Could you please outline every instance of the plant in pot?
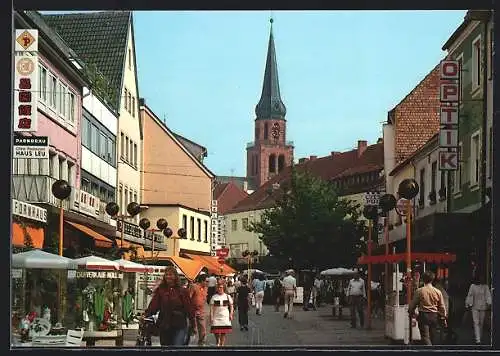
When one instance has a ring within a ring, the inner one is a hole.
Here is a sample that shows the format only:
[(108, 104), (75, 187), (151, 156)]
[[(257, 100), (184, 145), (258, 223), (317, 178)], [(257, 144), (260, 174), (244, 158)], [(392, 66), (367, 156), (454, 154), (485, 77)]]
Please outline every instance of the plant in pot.
[(433, 205), (436, 203), (436, 191), (434, 190), (430, 192), (428, 196), (430, 204)]

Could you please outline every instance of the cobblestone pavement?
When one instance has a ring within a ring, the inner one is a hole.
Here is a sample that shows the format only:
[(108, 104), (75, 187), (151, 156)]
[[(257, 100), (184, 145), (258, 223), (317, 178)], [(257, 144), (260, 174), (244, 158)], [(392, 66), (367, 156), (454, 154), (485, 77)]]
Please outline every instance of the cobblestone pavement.
[[(255, 309), (251, 309), (249, 317), (249, 331), (240, 331), (237, 320), (233, 321), (233, 332), (228, 336), (226, 344), (230, 346), (303, 346), (309, 345), (316, 346), (340, 345), (344, 346), (377, 345), (387, 345), (388, 341), (384, 337), (384, 323), (382, 319), (372, 319), (372, 330), (358, 328), (354, 329), (350, 328), (349, 318), (345, 316), (343, 320), (339, 320), (333, 317), (331, 311), (331, 306), (322, 306), (316, 311), (311, 310), (305, 311), (298, 305), (294, 310), (294, 315), (292, 319), (284, 319), (282, 306), (280, 312), (275, 312), (273, 307), (265, 305), (262, 315), (255, 315)], [(127, 330), (125, 336), (124, 346), (128, 347), (135, 346), (136, 330)], [(207, 346), (215, 346), (215, 337), (210, 333), (207, 337)], [(158, 338), (153, 338), (153, 347), (160, 347)]]

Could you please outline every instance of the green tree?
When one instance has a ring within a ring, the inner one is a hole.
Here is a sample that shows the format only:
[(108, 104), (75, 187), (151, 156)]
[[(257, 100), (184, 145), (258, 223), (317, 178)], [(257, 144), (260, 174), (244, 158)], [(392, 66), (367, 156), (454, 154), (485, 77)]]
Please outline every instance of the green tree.
[(293, 168), (290, 180), (281, 184), (280, 188), (268, 193), (275, 196), (275, 203), (273, 207), (264, 211), (261, 222), (252, 222), (249, 227), (250, 231), (260, 234), (260, 238), (267, 247), (271, 255), (291, 260), (295, 268), (306, 268), (350, 267), (356, 264), (356, 260), (360, 254), (359, 246), (361, 237), (365, 236), (367, 230), (361, 218), (360, 206), (354, 202), (346, 199), (340, 199), (333, 186), (328, 182), (314, 176), (308, 172), (298, 172)]

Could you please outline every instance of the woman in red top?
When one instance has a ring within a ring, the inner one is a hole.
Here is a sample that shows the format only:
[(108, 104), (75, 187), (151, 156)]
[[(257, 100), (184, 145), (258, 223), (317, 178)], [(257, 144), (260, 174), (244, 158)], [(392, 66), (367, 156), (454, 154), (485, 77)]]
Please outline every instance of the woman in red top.
[(190, 298), (188, 289), (182, 288), (178, 274), (174, 267), (169, 266), (165, 269), (163, 278), (161, 283), (155, 291), (152, 299), (145, 313), (147, 317), (153, 315), (159, 311), (159, 315), (157, 325), (159, 329), (160, 339), (161, 346), (180, 346), (184, 345), (187, 338), (188, 318), (189, 320), (189, 325), (194, 325), (194, 309)]

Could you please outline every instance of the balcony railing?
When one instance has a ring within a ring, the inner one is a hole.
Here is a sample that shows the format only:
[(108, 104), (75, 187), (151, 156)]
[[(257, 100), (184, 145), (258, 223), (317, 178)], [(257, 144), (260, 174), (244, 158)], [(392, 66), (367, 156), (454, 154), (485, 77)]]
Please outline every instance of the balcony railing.
[[(49, 176), (37, 175), (13, 175), (13, 198), (17, 200), (29, 203), (49, 204), (56, 207), (60, 207), (60, 200), (53, 196), (51, 189), (53, 183), (57, 180), (54, 178)], [(70, 198), (63, 201), (63, 210), (69, 210), (72, 205), (71, 198)]]
[[(261, 140), (260, 142), (265, 145), (267, 144), (270, 145), (274, 145), (277, 143), (273, 140)], [(248, 142), (247, 144), (247, 148), (251, 148), (255, 146), (255, 142)], [(294, 141), (286, 141), (286, 145), (290, 146), (294, 146)]]

